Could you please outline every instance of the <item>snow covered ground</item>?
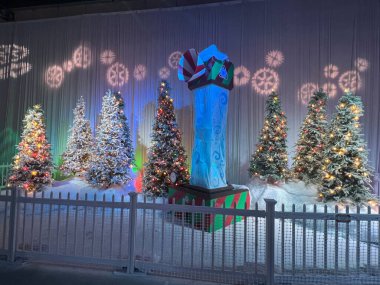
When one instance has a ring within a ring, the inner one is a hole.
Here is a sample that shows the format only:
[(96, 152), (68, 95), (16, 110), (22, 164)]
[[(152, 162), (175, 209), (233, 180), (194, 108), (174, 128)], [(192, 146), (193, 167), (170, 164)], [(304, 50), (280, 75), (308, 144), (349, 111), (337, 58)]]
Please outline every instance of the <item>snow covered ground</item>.
[[(317, 205), (317, 212), (323, 212), (326, 205), (327, 207), (327, 211), (331, 213), (335, 212), (335, 208), (337, 205), (339, 213), (346, 213), (346, 204), (332, 202), (324, 203), (318, 200), (317, 186), (311, 185), (305, 185), (302, 181), (296, 182), (289, 182), (277, 185), (268, 184), (258, 180), (253, 180), (247, 185), (250, 190), (251, 200), (254, 203), (258, 202), (259, 208), (265, 208), (265, 203), (264, 199), (275, 199), (277, 202), (276, 209), (280, 210), (283, 203), (286, 211), (292, 211), (292, 205), (296, 204), (296, 211), (302, 211), (303, 205), (306, 205), (306, 210), (310, 212), (314, 211), (314, 205)], [(379, 212), (379, 206), (375, 203), (371, 203), (366, 205), (362, 205), (360, 208), (360, 213), (367, 213), (369, 205), (371, 209), (371, 213), (378, 214)], [(357, 213), (357, 206), (350, 204), (349, 209), (350, 213)]]
[[(147, 210), (139, 209), (137, 218), (136, 249), (137, 259), (141, 261), (196, 268), (233, 269), (246, 272), (262, 272), (265, 260), (265, 218), (250, 217), (243, 221), (212, 233), (204, 232), (193, 228), (179, 217), (159, 210)], [(112, 259), (127, 259), (128, 249), (128, 209), (123, 210), (100, 207), (67, 206), (29, 204), (20, 206), (17, 236), (17, 246), (20, 251), (34, 251), (58, 255), (81, 256)], [(347, 265), (351, 272), (362, 272), (369, 269), (369, 262), (371, 271), (379, 269), (379, 221), (342, 224), (338, 224), (333, 220), (327, 222), (308, 220), (304, 221), (300, 219), (295, 221), (277, 219), (275, 225), (275, 263), (277, 272), (317, 270), (328, 272), (332, 270), (345, 270)], [(312, 212), (316, 203), (318, 212), (324, 212), (324, 204), (316, 201), (316, 188), (306, 187), (301, 182), (275, 186), (253, 181), (248, 185), (253, 203), (257, 202), (260, 209), (265, 209), (265, 197), (277, 200), (277, 212), (284, 203), (285, 211), (291, 211), (293, 202), (296, 206), (296, 211), (301, 211), (304, 203), (308, 212)], [(128, 193), (134, 190), (133, 185), (111, 188), (107, 190), (96, 189), (89, 186), (81, 179), (76, 178), (65, 181), (58, 182), (45, 190), (44, 196), (49, 197), (51, 192), (56, 199), (60, 192), (62, 199), (76, 199), (77, 192), (80, 200), (88, 199), (102, 201), (121, 201), (123, 194), (125, 201), (129, 201)], [(0, 201), (0, 231), (6, 222), (4, 218), (5, 204)], [(334, 212), (336, 206), (332, 203), (328, 203), (328, 212)], [(2, 244), (7, 245), (0, 232), (0, 249)], [(345, 207), (339, 204), (338, 210), (344, 213)], [(140, 194), (138, 199), (141, 203), (144, 199)], [(373, 207), (372, 213), (377, 213), (377, 208)], [(162, 199), (158, 199), (155, 203), (162, 203)], [(356, 239), (359, 228), (360, 238)], [(349, 209), (357, 212), (354, 206)], [(37, 193), (37, 198), (43, 194)]]

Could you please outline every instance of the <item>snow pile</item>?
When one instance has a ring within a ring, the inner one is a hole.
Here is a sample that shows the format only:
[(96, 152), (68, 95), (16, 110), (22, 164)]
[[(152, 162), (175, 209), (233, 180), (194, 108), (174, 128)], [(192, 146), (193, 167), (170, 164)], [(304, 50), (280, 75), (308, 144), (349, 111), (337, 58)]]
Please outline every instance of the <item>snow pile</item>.
[[(257, 179), (252, 179), (248, 185), (250, 193), (252, 206), (257, 202), (259, 209), (265, 209), (265, 199), (273, 199), (277, 201), (276, 208), (279, 211), (284, 203), (285, 211), (292, 211), (292, 206), (294, 203), (296, 211), (303, 211), (303, 205), (305, 205), (308, 212), (314, 211), (314, 205), (317, 205), (317, 212), (323, 212), (326, 205), (328, 212), (335, 212), (335, 207), (338, 206), (338, 212), (342, 213), (346, 213), (346, 206), (349, 206), (350, 213), (357, 213), (357, 206), (350, 204), (346, 204), (335, 202), (331, 202), (325, 203), (318, 200), (318, 196), (317, 187), (314, 185), (305, 185), (303, 181), (293, 182), (289, 182), (277, 185), (269, 184)], [(368, 209), (368, 205), (371, 209), (371, 213), (379, 213), (379, 208), (377, 203), (370, 203), (369, 204), (360, 206), (360, 213), (367, 213)]]
[[(96, 200), (100, 201), (104, 199), (106, 201), (112, 201), (112, 197), (114, 196), (115, 201), (121, 201), (123, 195), (124, 197), (124, 201), (129, 201), (129, 197), (128, 193), (136, 190), (132, 182), (122, 185), (111, 185), (111, 187), (106, 189), (104, 188), (97, 188), (92, 186), (88, 184), (84, 178), (80, 177), (74, 177), (62, 181), (58, 181), (54, 182), (52, 186), (45, 187), (43, 191), (44, 193), (44, 197), (50, 197), (52, 192), (53, 198), (58, 198), (60, 193), (62, 199), (68, 199), (68, 195), (70, 194), (70, 199), (72, 200), (76, 199), (76, 195), (79, 194), (79, 200), (85, 200), (86, 196), (88, 200), (94, 200), (96, 194)], [(42, 197), (42, 192), (36, 193), (36, 197)], [(32, 196), (34, 193), (28, 193), (28, 196)]]

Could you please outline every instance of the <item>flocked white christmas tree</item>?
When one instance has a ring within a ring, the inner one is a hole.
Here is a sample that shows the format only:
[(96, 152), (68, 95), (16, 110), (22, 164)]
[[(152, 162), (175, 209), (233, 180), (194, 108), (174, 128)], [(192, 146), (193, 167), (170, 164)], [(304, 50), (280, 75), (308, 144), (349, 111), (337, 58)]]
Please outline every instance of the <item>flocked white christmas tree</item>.
[(44, 185), (49, 185), (52, 181), (52, 175), (53, 165), (51, 157), (50, 146), (47, 140), (44, 114), (40, 105), (35, 105), (34, 107), (29, 109), (23, 121), (24, 127), (21, 138), (21, 140), (17, 148), (19, 152), (14, 158), (14, 160), (8, 182), (10, 186), (22, 187), (24, 190), (31, 191), (40, 191)]
[(90, 122), (85, 116), (85, 103), (83, 97), (80, 98), (74, 110), (74, 116), (73, 125), (70, 130), (70, 134), (68, 138), (67, 147), (65, 151), (62, 156), (63, 161), (61, 169), (65, 175), (74, 175), (81, 174), (88, 170), (91, 156), (94, 146), (94, 141), (90, 124)]
[(131, 159), (128, 155), (128, 150), (125, 146), (125, 133), (123, 128), (123, 124), (120, 119), (119, 112), (119, 103), (116, 99), (111, 90), (108, 90), (103, 98), (100, 124), (98, 125), (95, 140), (95, 150), (91, 160), (89, 169), (86, 174), (86, 178), (89, 183), (95, 186), (107, 188), (113, 184), (124, 184), (131, 180), (130, 173), (130, 163)]
[(135, 163), (134, 154), (134, 150), (132, 142), (130, 128), (129, 126), (127, 117), (126, 117), (124, 108), (125, 104), (120, 91), (116, 92), (113, 92), (113, 96), (114, 96), (117, 102), (119, 109), (118, 114), (119, 118), (118, 118), (121, 123), (122, 131), (123, 132), (122, 137), (122, 142), (126, 149), (128, 158), (129, 158), (128, 163), (129, 167), (131, 168), (133, 167)]

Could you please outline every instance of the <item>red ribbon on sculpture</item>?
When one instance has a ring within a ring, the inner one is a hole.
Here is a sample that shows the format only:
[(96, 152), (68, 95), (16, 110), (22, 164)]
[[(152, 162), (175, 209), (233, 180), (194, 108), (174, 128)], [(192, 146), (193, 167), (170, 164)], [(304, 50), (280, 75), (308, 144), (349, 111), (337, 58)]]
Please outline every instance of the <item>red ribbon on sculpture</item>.
[(198, 55), (198, 53), (196, 50), (192, 48), (184, 52), (181, 58), (180, 58), (178, 70), (178, 78), (183, 81), (188, 82), (197, 78), (202, 75), (205, 71), (205, 66), (202, 60)]

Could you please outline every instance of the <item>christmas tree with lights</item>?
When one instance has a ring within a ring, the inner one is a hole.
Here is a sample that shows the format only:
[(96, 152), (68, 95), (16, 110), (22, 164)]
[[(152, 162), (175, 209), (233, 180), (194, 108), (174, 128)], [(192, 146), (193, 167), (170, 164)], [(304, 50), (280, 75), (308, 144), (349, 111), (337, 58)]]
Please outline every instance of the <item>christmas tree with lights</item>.
[(169, 94), (169, 84), (165, 81), (161, 81), (159, 89), (158, 107), (153, 128), (152, 141), (152, 145), (148, 151), (148, 161), (145, 165), (143, 184), (144, 193), (153, 196), (164, 196), (167, 194), (169, 185), (178, 185), (188, 183), (190, 177), (186, 161), (187, 157), (181, 141), (181, 133), (178, 128), (174, 111), (173, 100)]
[(111, 90), (108, 90), (103, 98), (101, 113), (101, 119), (97, 129), (95, 140), (95, 149), (91, 158), (90, 165), (86, 175), (87, 181), (92, 185), (104, 188), (107, 188), (113, 184), (123, 184), (128, 182), (131, 180), (130, 173), (130, 158), (128, 155), (128, 151), (124, 144), (125, 140), (124, 134), (123, 123), (120, 119), (119, 112), (120, 110), (119, 103), (116, 99)]
[(23, 121), (24, 128), (22, 133), (21, 140), (17, 147), (18, 153), (14, 158), (9, 178), (9, 186), (14, 187), (20, 187), (28, 191), (40, 191), (44, 185), (49, 185), (52, 181), (52, 175), (53, 165), (50, 150), (50, 145), (47, 140), (44, 113), (40, 105), (36, 105), (27, 111), (25, 118)]
[(320, 90), (315, 92), (311, 98), (308, 105), (308, 113), (302, 125), (299, 136), (299, 139), (296, 145), (296, 154), (293, 161), (293, 176), (307, 183), (319, 184), (321, 181), (321, 175), (324, 155), (325, 143), (328, 125), (326, 112), (327, 94)]
[(73, 125), (70, 130), (70, 134), (68, 138), (67, 147), (65, 152), (63, 153), (62, 158), (63, 162), (60, 168), (65, 175), (72, 175), (81, 174), (88, 170), (90, 160), (94, 145), (94, 141), (90, 124), (90, 121), (86, 119), (85, 114), (85, 103), (83, 97), (80, 98), (74, 110), (74, 116)]
[(280, 101), (278, 95), (273, 91), (268, 97), (266, 104), (266, 115), (264, 125), (261, 131), (259, 140), (256, 151), (251, 158), (249, 172), (250, 176), (256, 176), (266, 180), (270, 183), (273, 183), (284, 180), (288, 175), (289, 170), (287, 165), (288, 157), (286, 148), (287, 136), (287, 120), (285, 114), (281, 109)]
[(333, 200), (340, 201), (350, 201), (355, 203), (359, 203), (367, 201), (372, 198), (370, 191), (370, 169), (368, 165), (368, 155), (365, 142), (361, 133), (361, 128), (359, 120), (363, 115), (363, 105), (360, 97), (354, 95), (350, 92), (346, 92), (340, 99), (336, 108), (337, 112), (335, 113), (329, 128), (329, 130), (322, 168), (323, 172), (322, 177), (322, 184), (319, 191), (320, 198), (325, 201)]
[(113, 92), (113, 96), (114, 96), (116, 101), (119, 108), (118, 115), (120, 123), (121, 121), (122, 135), (122, 142), (125, 148), (126, 148), (128, 159), (128, 164), (131, 169), (134, 165), (135, 164), (134, 153), (134, 149), (132, 144), (130, 128), (128, 122), (124, 109), (125, 104), (120, 91), (116, 92)]

